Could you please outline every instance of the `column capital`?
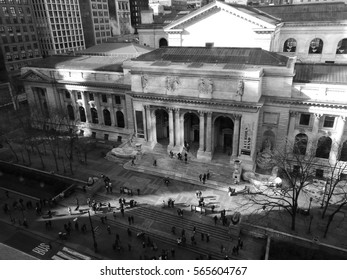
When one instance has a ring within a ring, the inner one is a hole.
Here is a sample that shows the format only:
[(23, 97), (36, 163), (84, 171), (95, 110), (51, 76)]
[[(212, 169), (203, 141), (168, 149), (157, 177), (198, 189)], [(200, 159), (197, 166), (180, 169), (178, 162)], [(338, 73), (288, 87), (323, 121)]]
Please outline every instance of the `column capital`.
[(324, 114), (318, 113), (314, 113), (314, 117), (317, 119), (320, 119), (323, 115)]
[(242, 114), (232, 114), (232, 115), (235, 121), (236, 120), (240, 120), (242, 116)]
[(178, 112), (179, 114), (180, 108), (174, 108), (174, 110), (177, 114)]
[(290, 110), (289, 113), (290, 117), (294, 117), (298, 116), (299, 113), (296, 111), (294, 111)]
[(199, 110), (198, 109), (198, 113), (200, 117), (204, 117), (204, 114), (207, 112)]
[(207, 117), (210, 117), (208, 118), (212, 117), (213, 112), (208, 111), (207, 113)]
[(150, 105), (144, 105), (145, 109), (149, 110), (150, 109)]
[(169, 111), (167, 112), (173, 112), (173, 108), (171, 107), (167, 107), (165, 108)]
[(343, 115), (339, 116), (342, 121), (346, 122), (347, 120), (347, 116), (341, 116)]

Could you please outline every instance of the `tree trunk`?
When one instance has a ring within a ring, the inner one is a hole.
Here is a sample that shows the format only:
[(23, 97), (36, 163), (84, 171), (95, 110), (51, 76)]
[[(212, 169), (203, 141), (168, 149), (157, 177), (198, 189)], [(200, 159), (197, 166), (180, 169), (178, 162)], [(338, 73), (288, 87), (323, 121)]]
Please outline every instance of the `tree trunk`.
[(333, 214), (329, 216), (328, 222), (325, 229), (324, 234), (324, 236), (322, 237), (326, 238), (330, 225), (333, 220)]
[(43, 170), (45, 170), (45, 167), (43, 159), (40, 151), (37, 145), (35, 146), (39, 155), (42, 167)]
[(19, 160), (17, 155), (15, 151), (10, 143), (10, 141), (6, 139), (5, 141), (9, 146), (11, 151), (15, 157), (16, 162), (20, 161)]
[(293, 214), (292, 212), (291, 219), (291, 228), (294, 232), (295, 231), (296, 225), (296, 210)]

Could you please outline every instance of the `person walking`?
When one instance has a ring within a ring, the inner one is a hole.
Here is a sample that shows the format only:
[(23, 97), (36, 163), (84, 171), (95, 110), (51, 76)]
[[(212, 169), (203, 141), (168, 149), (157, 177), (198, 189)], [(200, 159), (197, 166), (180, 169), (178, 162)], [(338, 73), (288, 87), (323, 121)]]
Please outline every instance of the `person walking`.
[(205, 172), (202, 179), (203, 183), (204, 185), (206, 180), (206, 175)]
[(135, 164), (135, 159), (133, 158), (131, 162), (131, 166), (134, 166)]
[(210, 240), (210, 235), (208, 233), (206, 236), (206, 242), (208, 243)]
[(153, 163), (153, 167), (154, 165), (156, 168), (157, 164), (157, 160), (155, 159)]
[(140, 189), (138, 187), (137, 192), (137, 194), (140, 195)]
[(216, 215), (213, 217), (215, 224), (216, 226), (218, 218)]
[(200, 183), (202, 180), (203, 175), (201, 173), (199, 176)]

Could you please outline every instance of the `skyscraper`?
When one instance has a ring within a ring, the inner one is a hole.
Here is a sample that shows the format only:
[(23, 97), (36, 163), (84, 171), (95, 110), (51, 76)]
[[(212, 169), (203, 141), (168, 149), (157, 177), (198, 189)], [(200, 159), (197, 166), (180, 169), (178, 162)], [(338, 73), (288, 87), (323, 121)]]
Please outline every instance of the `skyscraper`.
[(79, 0), (80, 10), (81, 10), (82, 20), (85, 42), (86, 48), (105, 42), (112, 36), (111, 32), (110, 23), (110, 16), (108, 0)]
[(60, 54), (83, 49), (85, 48), (84, 36), (83, 31), (79, 2), (78, 0), (32, 0), (37, 29), (39, 40), (43, 55), (47, 56), (55, 54)]
[[(20, 74), (20, 68), (29, 65), (34, 61), (42, 57), (37, 35), (35, 23), (33, 19), (33, 9), (30, 0), (0, 0), (0, 67), (0, 81), (6, 84), (6, 92), (12, 92), (16, 100), (22, 92), (24, 92), (21, 81), (16, 79)], [(8, 99), (1, 95), (0, 100)], [(3, 95), (3, 90), (1, 94)]]

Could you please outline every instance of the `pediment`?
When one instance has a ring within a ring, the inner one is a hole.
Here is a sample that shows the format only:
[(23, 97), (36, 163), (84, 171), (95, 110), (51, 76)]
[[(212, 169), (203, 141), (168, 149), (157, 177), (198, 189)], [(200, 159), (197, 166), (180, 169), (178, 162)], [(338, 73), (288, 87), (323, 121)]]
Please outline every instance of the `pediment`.
[(21, 80), (31, 81), (40, 82), (51, 82), (52, 80), (51, 78), (43, 74), (36, 71), (30, 70), (29, 71), (25, 73), (21, 76)]
[(279, 19), (272, 16), (254, 8), (247, 6), (226, 4), (222, 2), (216, 1), (204, 6), (197, 10), (193, 12), (188, 14), (164, 27), (164, 31), (170, 33), (179, 33), (184, 30), (184, 28), (190, 25), (199, 21), (203, 21), (207, 17), (220, 12), (226, 12), (232, 17), (236, 17), (246, 22), (250, 23), (254, 25), (254, 29), (261, 30), (268, 29), (273, 30), (280, 21)]

